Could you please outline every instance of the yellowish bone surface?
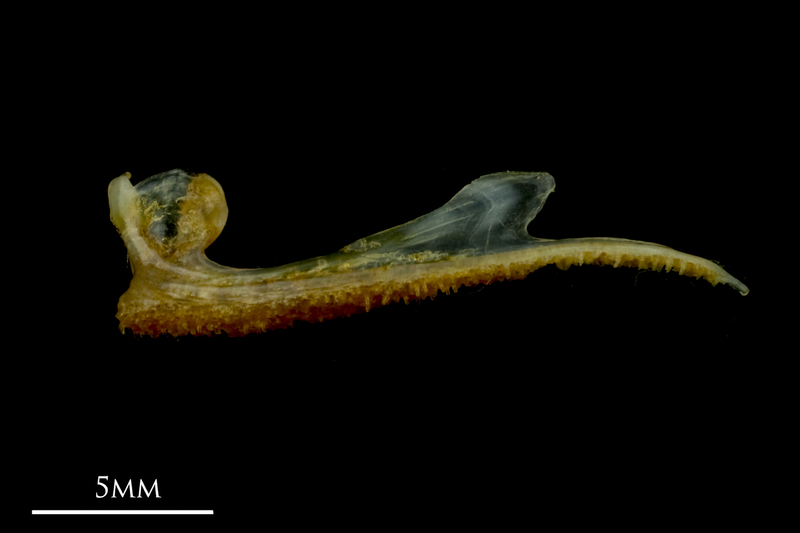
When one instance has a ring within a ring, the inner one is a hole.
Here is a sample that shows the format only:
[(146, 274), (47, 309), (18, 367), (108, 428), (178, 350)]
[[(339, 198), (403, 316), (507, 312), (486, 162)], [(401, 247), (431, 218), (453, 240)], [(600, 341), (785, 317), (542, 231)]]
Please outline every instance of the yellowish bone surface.
[(137, 334), (206, 335), (224, 332), (234, 336), (291, 326), (297, 320), (315, 322), (365, 311), (396, 301), (425, 298), (467, 286), (507, 279), (520, 279), (549, 263), (565, 270), (573, 265), (606, 265), (668, 271), (730, 285), (746, 295), (749, 290), (715, 263), (653, 243), (605, 238), (568, 239), (556, 241), (530, 237), (524, 230), (555, 186), (551, 176), (543, 173), (501, 173), (482, 177), (469, 185), (442, 208), (406, 224), (361, 240), (330, 255), (270, 269), (236, 269), (216, 264), (206, 257), (203, 250), (219, 236), (229, 213), (220, 184), (208, 175), (191, 176), (177, 170), (150, 178), (133, 188), (128, 173), (112, 181), (109, 187), (110, 216), (126, 244), (135, 274), (128, 291), (120, 298), (117, 315), (122, 330), (130, 329)]

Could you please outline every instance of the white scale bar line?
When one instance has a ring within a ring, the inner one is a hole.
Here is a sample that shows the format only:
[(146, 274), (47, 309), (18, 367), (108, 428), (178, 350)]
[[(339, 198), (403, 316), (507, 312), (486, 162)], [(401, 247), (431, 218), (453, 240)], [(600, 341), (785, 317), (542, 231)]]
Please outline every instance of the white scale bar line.
[(32, 515), (213, 515), (213, 510), (32, 510)]

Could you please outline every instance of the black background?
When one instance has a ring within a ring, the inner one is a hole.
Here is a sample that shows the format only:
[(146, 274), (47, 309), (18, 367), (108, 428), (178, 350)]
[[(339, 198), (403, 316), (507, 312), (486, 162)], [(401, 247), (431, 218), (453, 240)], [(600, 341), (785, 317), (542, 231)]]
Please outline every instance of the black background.
[[(264, 43), (265, 58), (234, 61), (182, 44), (165, 67), (138, 63), (135, 49), (102, 66), (98, 82), (83, 91), (52, 90), (37, 164), (47, 178), (22, 185), (43, 190), (38, 206), (49, 222), (33, 246), (44, 287), (26, 314), (47, 320), (32, 336), (37, 349), (25, 354), (25, 449), (31, 509), (214, 509), (215, 516), (179, 520), (234, 520), (353, 523), (372, 519), (394, 524), (435, 510), (435, 520), (487, 518), (493, 524), (504, 516), (606, 522), (677, 520), (686, 513), (735, 516), (752, 466), (740, 462), (761, 422), (756, 399), (765, 390), (751, 323), (761, 296), (747, 242), (753, 233), (753, 220), (742, 215), (757, 199), (742, 114), (729, 111), (737, 93), (733, 63), (680, 62), (685, 54), (653, 47), (633, 58), (624, 44), (584, 49), (561, 62), (546, 59), (560, 44), (525, 41), (485, 50), (486, 35), (469, 46), (442, 45), (440, 55), (397, 47), (316, 49), (291, 59)], [(547, 171), (558, 186), (528, 230), (537, 237), (609, 236), (656, 242), (719, 262), (752, 290), (745, 298), (729, 287), (664, 273), (595, 267), (543, 268), (523, 280), (472, 288), (410, 305), (395, 304), (357, 316), (240, 338), (136, 338), (118, 331), (116, 303), (131, 279), (124, 246), (108, 218), (107, 185), (115, 176), (131, 171), (134, 182), (173, 168), (210, 174), (223, 185), (230, 210), (228, 225), (207, 254), (218, 263), (240, 267), (271, 266), (329, 253), (360, 238), (415, 218), (444, 204), (466, 184), (484, 174), (506, 170)], [(97, 476), (158, 482), (161, 500), (96, 500)]]

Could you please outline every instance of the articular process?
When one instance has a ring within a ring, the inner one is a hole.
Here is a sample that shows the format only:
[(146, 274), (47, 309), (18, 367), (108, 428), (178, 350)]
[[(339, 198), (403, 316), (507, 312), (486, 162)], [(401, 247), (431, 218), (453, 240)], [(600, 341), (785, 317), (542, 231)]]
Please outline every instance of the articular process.
[(220, 235), (229, 214), (222, 186), (207, 174), (191, 175), (178, 169), (149, 177), (133, 187), (128, 172), (110, 182), (108, 190), (111, 218), (126, 245), (134, 275), (129, 288), (119, 300), (117, 317), (122, 331), (129, 329), (140, 335), (208, 335), (224, 332), (231, 336), (289, 327), (296, 321), (321, 321), (368, 310), (396, 301), (433, 297), (440, 291), (446, 293), (459, 287), (526, 277), (530, 272), (552, 263), (563, 269), (582, 264), (621, 266), (668, 271), (729, 285), (745, 296), (749, 289), (714, 262), (657, 244), (616, 238), (573, 238), (554, 240), (531, 237), (526, 229), (555, 188), (554, 178), (547, 173), (505, 172), (486, 175), (470, 183), (442, 207), (409, 222), (356, 241), (331, 254), (273, 268), (241, 269), (219, 265), (206, 257), (204, 250)]

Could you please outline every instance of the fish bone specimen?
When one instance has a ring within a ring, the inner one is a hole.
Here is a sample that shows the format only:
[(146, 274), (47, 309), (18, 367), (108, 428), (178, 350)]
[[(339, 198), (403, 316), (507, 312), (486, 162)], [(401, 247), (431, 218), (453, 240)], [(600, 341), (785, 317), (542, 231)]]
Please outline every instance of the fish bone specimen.
[(219, 265), (206, 257), (204, 251), (220, 234), (227, 220), (228, 210), (222, 188), (213, 177), (175, 170), (150, 177), (133, 187), (129, 172), (113, 180), (108, 189), (111, 219), (125, 242), (134, 275), (129, 288), (119, 300), (117, 317), (122, 331), (129, 329), (138, 335), (206, 335), (224, 332), (232, 336), (291, 326), (294, 321), (320, 321), (371, 309), (396, 301), (423, 298), (469, 285), (523, 278), (543, 265), (554, 264), (561, 268), (586, 264), (673, 270), (681, 274), (731, 286), (746, 296), (748, 288), (715, 263), (658, 244), (614, 238), (574, 238), (553, 240), (531, 237), (526, 229), (556, 186), (553, 177), (546, 173), (506, 172), (486, 175), (470, 183), (441, 208), (407, 223), (356, 241), (329, 255), (271, 268), (241, 269)]

